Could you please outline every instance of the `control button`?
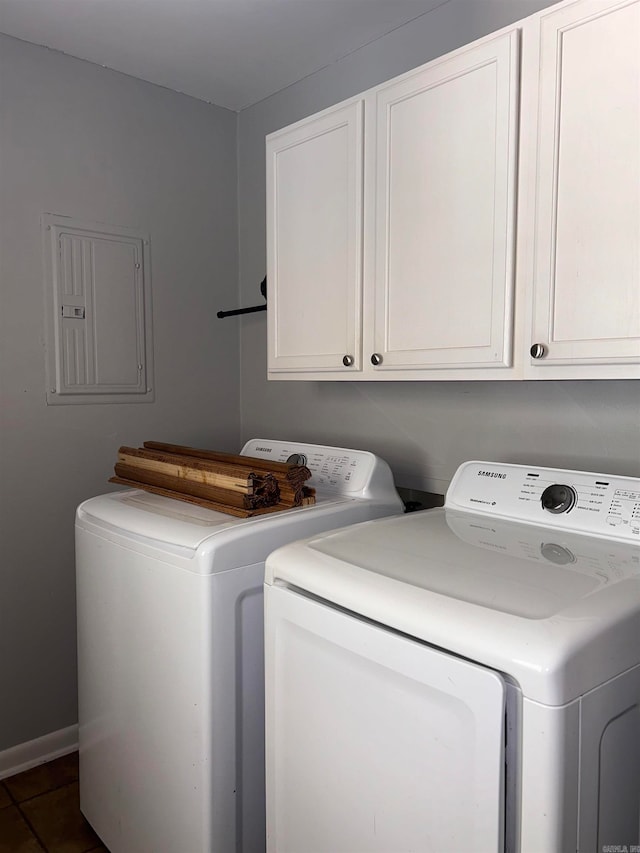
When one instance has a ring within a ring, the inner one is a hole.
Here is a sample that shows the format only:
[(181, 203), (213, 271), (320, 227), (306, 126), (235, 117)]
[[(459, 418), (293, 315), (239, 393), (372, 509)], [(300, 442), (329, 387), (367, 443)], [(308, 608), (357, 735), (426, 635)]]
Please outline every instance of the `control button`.
[(576, 557), (570, 550), (560, 545), (553, 543), (543, 543), (540, 549), (542, 556), (547, 560), (558, 565), (565, 565), (576, 562)]
[(575, 490), (571, 486), (560, 484), (554, 484), (547, 487), (543, 492), (541, 498), (542, 507), (549, 512), (554, 514), (558, 514), (570, 511), (575, 504), (577, 498)]
[(294, 453), (289, 456), (286, 460), (287, 464), (300, 465), (307, 466), (307, 457), (303, 454), (298, 453)]

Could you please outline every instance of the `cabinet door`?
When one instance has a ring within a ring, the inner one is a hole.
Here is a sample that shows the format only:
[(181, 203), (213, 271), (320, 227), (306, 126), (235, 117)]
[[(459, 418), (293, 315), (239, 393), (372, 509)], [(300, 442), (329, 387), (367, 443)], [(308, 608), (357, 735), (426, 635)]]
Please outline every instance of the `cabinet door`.
[(377, 99), (376, 243), (373, 345), (380, 370), (404, 368), (506, 368), (512, 363), (514, 245), (519, 33), (515, 30), (476, 44), (378, 90)]
[(328, 111), (267, 138), (267, 253), (269, 308), (268, 313), (268, 369), (270, 374), (327, 371), (354, 372), (361, 369), (362, 208), (363, 154), (363, 102), (359, 100)]
[(534, 229), (531, 344), (542, 344), (536, 361), (532, 356), (527, 367), (528, 378), (577, 377), (640, 377), (640, 5), (639, 1), (584, 0), (539, 17), (540, 63), (534, 74), (537, 91), (537, 147), (535, 167), (535, 211), (531, 224)]

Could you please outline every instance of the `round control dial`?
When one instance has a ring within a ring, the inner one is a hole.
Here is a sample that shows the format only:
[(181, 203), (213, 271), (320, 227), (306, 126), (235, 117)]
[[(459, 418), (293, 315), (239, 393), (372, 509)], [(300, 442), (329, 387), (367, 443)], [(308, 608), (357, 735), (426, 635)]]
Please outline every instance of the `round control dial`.
[(575, 490), (572, 486), (561, 484), (554, 484), (547, 487), (543, 492), (541, 498), (542, 507), (550, 513), (557, 514), (568, 512), (575, 505), (577, 498)]
[(307, 462), (307, 458), (305, 454), (298, 453), (294, 453), (289, 456), (286, 460), (287, 464), (299, 465), (306, 466)]

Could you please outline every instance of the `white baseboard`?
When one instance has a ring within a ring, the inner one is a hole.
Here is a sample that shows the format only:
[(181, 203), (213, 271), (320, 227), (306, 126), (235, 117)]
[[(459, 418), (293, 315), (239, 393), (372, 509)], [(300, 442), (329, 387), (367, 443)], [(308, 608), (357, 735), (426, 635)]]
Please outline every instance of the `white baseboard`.
[(23, 771), (42, 764), (74, 751), (78, 748), (78, 724), (54, 732), (10, 748), (0, 752), (0, 779), (6, 778)]

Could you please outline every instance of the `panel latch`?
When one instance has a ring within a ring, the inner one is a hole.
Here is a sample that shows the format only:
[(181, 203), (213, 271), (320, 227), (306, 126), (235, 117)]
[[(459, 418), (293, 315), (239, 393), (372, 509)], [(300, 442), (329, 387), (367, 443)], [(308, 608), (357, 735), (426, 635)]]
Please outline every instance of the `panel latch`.
[(77, 306), (63, 305), (61, 309), (62, 317), (68, 319), (85, 319), (85, 306)]

